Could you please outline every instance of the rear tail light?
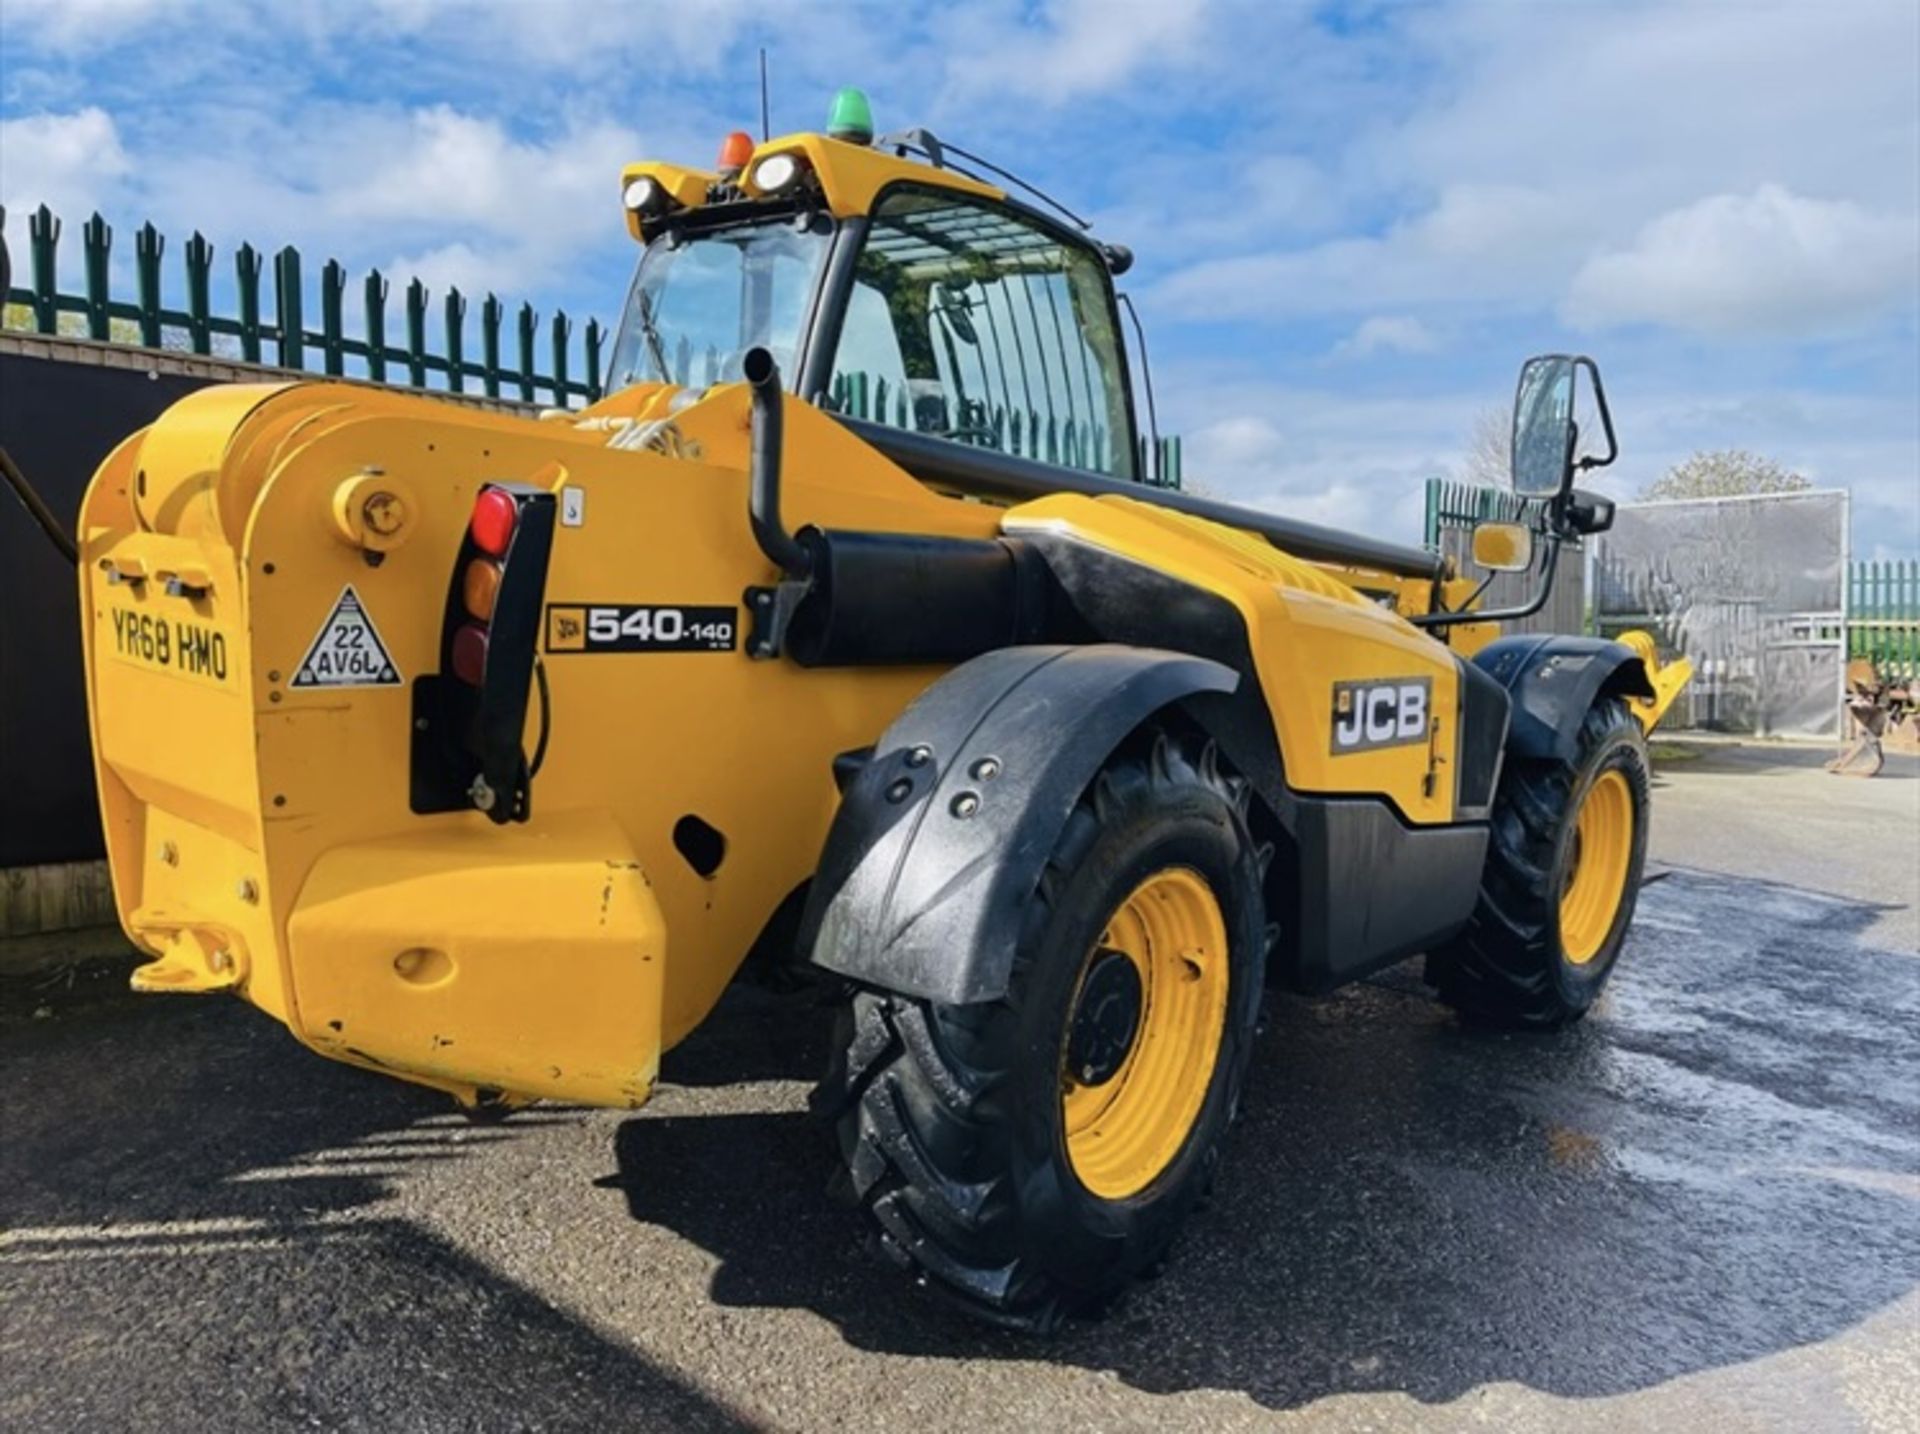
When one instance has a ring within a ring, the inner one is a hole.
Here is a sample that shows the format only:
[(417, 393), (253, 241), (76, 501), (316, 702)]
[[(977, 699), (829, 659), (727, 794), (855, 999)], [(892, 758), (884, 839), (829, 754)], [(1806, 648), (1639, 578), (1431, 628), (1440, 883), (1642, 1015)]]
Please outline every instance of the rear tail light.
[(469, 622), (456, 629), (451, 642), (450, 663), (454, 674), (462, 681), (476, 688), (481, 685), (484, 677), (489, 638), (488, 629), (480, 622)]
[[(531, 481), (484, 482), (475, 498), (445, 596), (440, 672), (416, 679), (410, 805), (418, 813), (479, 809), (496, 822), (525, 821), (530, 810), (530, 787), (538, 763), (525, 755), (523, 742), (537, 668), (546, 581), (555, 530), (558, 469), (550, 464)], [(542, 747), (546, 728), (546, 686), (540, 682)]]
[(480, 623), (491, 621), (496, 602), (501, 578), (501, 568), (498, 563), (483, 557), (475, 557), (467, 563), (462, 580), (462, 601), (467, 614)]
[(464, 625), (448, 627), (447, 666), (460, 680), (474, 687), (483, 686), (487, 649), (507, 560), (521, 516), (519, 500), (504, 487), (488, 484), (478, 494), (470, 517), (465, 561), (460, 568), (457, 587), (459, 610), (450, 614), (449, 622)]
[(504, 557), (510, 544), (518, 518), (518, 508), (511, 495), (496, 486), (483, 489), (477, 498), (470, 523), (470, 534), (475, 545), (483, 552), (493, 557)]

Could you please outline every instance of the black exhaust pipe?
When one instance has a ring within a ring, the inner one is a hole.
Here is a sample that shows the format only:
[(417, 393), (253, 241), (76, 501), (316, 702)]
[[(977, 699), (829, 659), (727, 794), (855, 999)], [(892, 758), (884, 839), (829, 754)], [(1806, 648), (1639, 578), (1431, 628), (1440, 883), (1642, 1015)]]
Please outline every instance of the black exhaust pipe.
[(812, 569), (810, 555), (783, 525), (780, 503), (783, 395), (777, 362), (765, 347), (755, 346), (743, 356), (743, 374), (751, 390), (750, 471), (749, 511), (752, 531), (759, 548), (790, 578), (803, 581)]

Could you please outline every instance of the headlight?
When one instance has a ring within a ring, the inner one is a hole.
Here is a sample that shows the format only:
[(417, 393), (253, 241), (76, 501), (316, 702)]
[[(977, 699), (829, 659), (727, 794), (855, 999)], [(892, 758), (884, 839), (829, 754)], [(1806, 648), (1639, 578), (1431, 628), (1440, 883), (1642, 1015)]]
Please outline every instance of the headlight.
[(765, 196), (778, 196), (789, 190), (797, 183), (804, 171), (804, 161), (800, 156), (789, 153), (779, 153), (760, 160), (752, 169), (753, 187)]
[(623, 203), (628, 210), (647, 216), (657, 215), (664, 207), (665, 193), (656, 180), (646, 175), (634, 179), (627, 184), (623, 192)]

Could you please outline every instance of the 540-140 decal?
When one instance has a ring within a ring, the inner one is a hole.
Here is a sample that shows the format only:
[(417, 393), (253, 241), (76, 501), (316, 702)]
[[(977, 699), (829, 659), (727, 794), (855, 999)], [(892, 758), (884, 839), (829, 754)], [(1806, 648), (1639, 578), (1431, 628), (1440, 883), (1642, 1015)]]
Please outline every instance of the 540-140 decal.
[(739, 611), (734, 606), (610, 603), (605, 604), (550, 604), (546, 609), (545, 651), (555, 653), (722, 652), (736, 649)]

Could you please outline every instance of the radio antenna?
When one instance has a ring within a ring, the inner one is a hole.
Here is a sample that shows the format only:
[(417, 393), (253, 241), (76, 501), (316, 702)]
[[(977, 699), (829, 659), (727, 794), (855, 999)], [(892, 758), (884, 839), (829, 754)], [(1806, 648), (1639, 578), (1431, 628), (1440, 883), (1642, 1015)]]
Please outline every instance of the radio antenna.
[(767, 50), (763, 46), (759, 50), (759, 68), (762, 133), (763, 143), (770, 138), (770, 117), (768, 83)]

